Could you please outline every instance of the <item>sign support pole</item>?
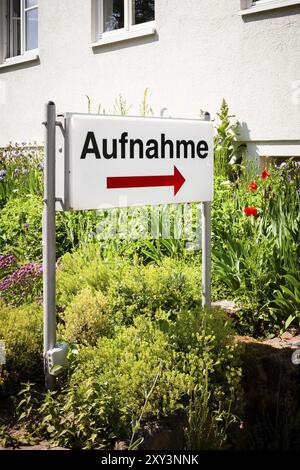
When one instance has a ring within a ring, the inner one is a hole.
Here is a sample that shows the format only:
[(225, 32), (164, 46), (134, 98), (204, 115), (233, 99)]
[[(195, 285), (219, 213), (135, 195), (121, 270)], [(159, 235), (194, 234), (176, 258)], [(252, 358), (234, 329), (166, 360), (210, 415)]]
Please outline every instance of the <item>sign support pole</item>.
[[(207, 308), (211, 308), (211, 202), (203, 202), (202, 205), (202, 306)], [(204, 121), (210, 121), (210, 113), (206, 112), (204, 114)]]
[(54, 376), (49, 373), (47, 352), (55, 347), (56, 341), (56, 238), (55, 215), (55, 160), (56, 138), (56, 107), (53, 102), (49, 102), (46, 106), (45, 112), (46, 118), (46, 134), (45, 164), (44, 173), (44, 198), (43, 221), (43, 296), (44, 318), (44, 359), (45, 381), (46, 388), (52, 390), (55, 388), (56, 381)]
[(202, 306), (207, 308), (211, 308), (211, 202), (203, 202), (202, 205)]

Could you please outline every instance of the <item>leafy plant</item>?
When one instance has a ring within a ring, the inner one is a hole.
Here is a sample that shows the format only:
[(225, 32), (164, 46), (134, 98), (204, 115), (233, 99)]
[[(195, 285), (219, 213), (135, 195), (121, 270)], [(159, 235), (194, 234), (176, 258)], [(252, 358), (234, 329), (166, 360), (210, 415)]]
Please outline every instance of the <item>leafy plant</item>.
[[(290, 160), (283, 168), (271, 168), (262, 172), (260, 176), (255, 174), (247, 173), (234, 183), (224, 185), (218, 179), (216, 197), (213, 206), (213, 246), (214, 276), (231, 290), (241, 307), (237, 315), (236, 326), (241, 334), (249, 333), (256, 336), (265, 336), (278, 333), (286, 323), (287, 319), (293, 317), (293, 324), (299, 325), (297, 301), (298, 288), (295, 284), (292, 288), (286, 284), (292, 280), (285, 275), (293, 275), (299, 271), (300, 241), (299, 192), (298, 194), (299, 179), (298, 164)], [(245, 207), (255, 207), (257, 215), (250, 216), (245, 213)], [(289, 289), (289, 295), (284, 295), (285, 305), (281, 302), (284, 289)]]
[(219, 119), (219, 122), (216, 128), (214, 159), (215, 171), (216, 176), (221, 177), (226, 180), (231, 180), (237, 177), (240, 165), (242, 161), (242, 151), (243, 147), (238, 145), (237, 132), (238, 124), (232, 121), (233, 116), (229, 115), (229, 106), (223, 98), (220, 111), (217, 115)]
[(4, 341), (6, 354), (6, 363), (0, 366), (0, 388), (6, 392), (10, 390), (18, 388), (20, 383), (24, 381), (38, 379), (43, 379), (42, 338), (42, 315), (41, 308), (35, 304), (18, 308), (5, 306), (0, 303), (0, 340)]
[(285, 285), (280, 285), (280, 288), (275, 291), (275, 297), (273, 301), (274, 306), (272, 310), (281, 317), (289, 319), (289, 325), (296, 319), (300, 318), (300, 277), (299, 272), (292, 273), (286, 274), (282, 277), (285, 281)]
[(85, 288), (74, 298), (63, 314), (64, 327), (62, 329), (62, 335), (65, 340), (70, 343), (90, 344), (92, 345), (96, 343), (98, 338), (102, 336), (109, 336), (112, 334), (114, 327), (107, 298), (100, 292), (94, 291), (90, 288)]
[(221, 400), (218, 408), (212, 412), (210, 407), (211, 395), (209, 388), (208, 372), (206, 368), (204, 372), (203, 382), (195, 387), (188, 409), (188, 423), (186, 431), (186, 447), (190, 450), (219, 450), (226, 447), (228, 435), (229, 427), (236, 422), (237, 418), (231, 411), (231, 403), (229, 403), (227, 410), (224, 410), (224, 405)]
[[(163, 334), (158, 331), (152, 323), (143, 321), (134, 327), (122, 328), (113, 339), (103, 338), (99, 341), (97, 347), (88, 347), (81, 350), (77, 367), (70, 379), (70, 383), (61, 394), (47, 394), (45, 400), (40, 409), (41, 430), (47, 438), (64, 445), (87, 448), (114, 440), (118, 436), (129, 435), (132, 416), (137, 414), (145, 406), (144, 416), (155, 415), (161, 412), (165, 414), (181, 406), (179, 402), (186, 389), (185, 383), (190, 380), (188, 376), (172, 369), (172, 353)], [(145, 399), (148, 394), (161, 361), (163, 365), (163, 370), (157, 387), (145, 405)], [(160, 392), (163, 383), (164, 395)]]

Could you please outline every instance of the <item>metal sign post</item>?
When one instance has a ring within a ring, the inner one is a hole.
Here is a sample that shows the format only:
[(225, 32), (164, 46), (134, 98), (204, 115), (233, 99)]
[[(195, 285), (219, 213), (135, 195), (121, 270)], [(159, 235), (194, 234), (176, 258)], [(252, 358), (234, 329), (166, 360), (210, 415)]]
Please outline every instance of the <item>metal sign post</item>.
[[(211, 308), (211, 202), (203, 202), (202, 205), (202, 306), (207, 308)], [(204, 115), (204, 121), (210, 121), (210, 113), (206, 112)]]
[(49, 102), (46, 106), (46, 134), (46, 146), (45, 157), (44, 180), (44, 198), (43, 221), (43, 296), (44, 318), (44, 361), (46, 388), (51, 390), (55, 388), (55, 377), (49, 373), (49, 367), (47, 354), (49, 350), (54, 349), (56, 342), (56, 238), (55, 215), (55, 158), (56, 136), (56, 107), (53, 102)]
[(211, 308), (211, 202), (203, 202), (202, 205), (202, 306), (207, 308)]

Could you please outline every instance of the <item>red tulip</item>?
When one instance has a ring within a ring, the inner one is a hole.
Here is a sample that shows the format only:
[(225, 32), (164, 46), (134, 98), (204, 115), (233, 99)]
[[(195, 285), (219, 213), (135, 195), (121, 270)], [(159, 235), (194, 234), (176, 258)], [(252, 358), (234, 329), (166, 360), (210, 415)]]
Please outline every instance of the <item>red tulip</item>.
[(251, 182), (248, 187), (248, 189), (252, 192), (256, 191), (258, 188), (258, 186), (256, 182)]
[(266, 171), (268, 170), (264, 170), (261, 174), (261, 178), (264, 180), (269, 177), (270, 177), (270, 174)]
[(255, 216), (259, 213), (258, 212), (257, 208), (253, 207), (248, 207), (244, 209), (244, 213), (248, 216), (251, 217), (251, 216)]

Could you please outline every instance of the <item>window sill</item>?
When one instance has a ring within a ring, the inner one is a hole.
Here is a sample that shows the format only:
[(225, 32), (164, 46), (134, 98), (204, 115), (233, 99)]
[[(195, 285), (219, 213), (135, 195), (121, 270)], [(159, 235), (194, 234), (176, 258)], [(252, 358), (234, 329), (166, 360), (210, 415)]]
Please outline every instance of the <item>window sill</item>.
[(300, 4), (300, 0), (276, 0), (258, 5), (254, 5), (248, 8), (239, 11), (239, 15), (243, 16), (246, 15), (257, 13), (270, 10), (274, 10), (274, 9), (286, 7)]
[(21, 56), (17, 56), (12, 58), (7, 59), (1, 64), (0, 65), (0, 69), (6, 68), (25, 63), (36, 61), (39, 59), (39, 54), (37, 53), (29, 53), (31, 54), (26, 54)]
[(90, 44), (90, 47), (93, 48), (99, 47), (113, 43), (125, 41), (136, 38), (153, 35), (157, 32), (155, 26), (149, 26), (144, 28), (134, 29), (130, 31), (122, 32), (107, 36), (103, 35), (101, 39), (96, 42)]

